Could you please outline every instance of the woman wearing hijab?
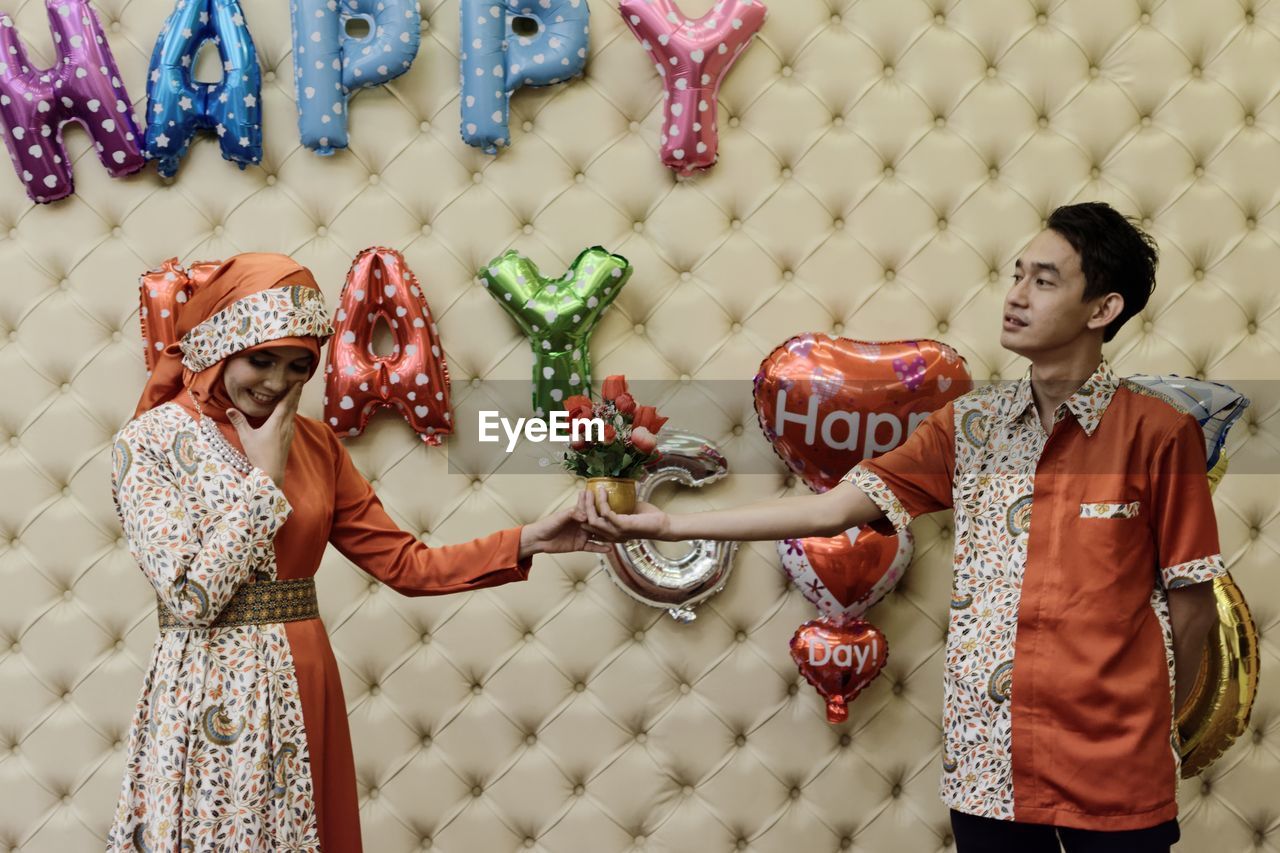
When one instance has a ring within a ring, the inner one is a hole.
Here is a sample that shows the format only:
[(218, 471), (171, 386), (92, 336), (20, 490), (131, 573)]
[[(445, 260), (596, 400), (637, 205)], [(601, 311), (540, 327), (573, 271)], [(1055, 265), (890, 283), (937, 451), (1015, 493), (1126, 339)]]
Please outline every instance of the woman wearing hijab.
[(132, 420), (116, 435), (113, 452), (113, 495), (129, 548), (157, 594), (160, 631), (130, 732), (126, 773), (107, 847), (111, 850), (164, 851), (320, 850), (337, 853), (361, 850), (354, 763), (339, 672), (316, 605), (314, 578), (327, 542), (376, 578), (405, 595), (445, 594), (527, 579), (533, 553), (608, 549), (588, 540), (570, 509), (463, 544), (429, 548), (395, 525), (328, 426), (294, 414), (303, 384), (317, 368), (321, 347), (333, 331), (311, 272), (282, 254), (245, 254), (224, 262), (182, 307), (176, 322), (180, 341), (161, 353)]

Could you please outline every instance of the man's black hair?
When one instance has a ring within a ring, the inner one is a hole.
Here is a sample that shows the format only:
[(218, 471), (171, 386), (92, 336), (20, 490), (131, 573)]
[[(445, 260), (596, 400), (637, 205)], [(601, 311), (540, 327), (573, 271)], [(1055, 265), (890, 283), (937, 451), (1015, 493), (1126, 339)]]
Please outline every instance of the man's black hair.
[(1123, 311), (1104, 330), (1104, 341), (1111, 341), (1126, 321), (1144, 309), (1155, 287), (1158, 250), (1155, 240), (1135, 224), (1106, 203), (1089, 202), (1057, 207), (1047, 220), (1047, 227), (1062, 236), (1080, 256), (1085, 281), (1084, 300), (1089, 301), (1113, 292), (1121, 294), (1124, 301)]

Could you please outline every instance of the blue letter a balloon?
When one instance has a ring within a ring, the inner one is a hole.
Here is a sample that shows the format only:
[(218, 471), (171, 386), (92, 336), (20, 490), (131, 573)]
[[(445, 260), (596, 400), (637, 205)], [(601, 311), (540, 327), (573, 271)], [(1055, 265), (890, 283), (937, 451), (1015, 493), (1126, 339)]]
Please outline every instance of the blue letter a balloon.
[(508, 112), (510, 96), (522, 86), (545, 86), (562, 82), (580, 74), (586, 65), (589, 14), (587, 0), (460, 0), (461, 17), (462, 139), (469, 145), (482, 148), (486, 153), (496, 154), (499, 146), (509, 145)]
[[(418, 51), (420, 36), (420, 11), (415, 0), (292, 0), (295, 88), (302, 144), (325, 157), (348, 145), (347, 102), (352, 91), (383, 84), (408, 70)], [(346, 27), (351, 19), (363, 20), (368, 26), (368, 34), (362, 37), (349, 34)]]
[[(160, 175), (173, 176), (197, 129), (209, 130), (217, 133), (223, 157), (242, 167), (262, 161), (261, 84), (256, 51), (238, 0), (179, 0), (158, 36), (150, 63), (145, 156), (156, 161)], [(194, 67), (199, 49), (210, 39), (218, 47), (224, 78), (216, 83), (199, 83), (194, 80)]]

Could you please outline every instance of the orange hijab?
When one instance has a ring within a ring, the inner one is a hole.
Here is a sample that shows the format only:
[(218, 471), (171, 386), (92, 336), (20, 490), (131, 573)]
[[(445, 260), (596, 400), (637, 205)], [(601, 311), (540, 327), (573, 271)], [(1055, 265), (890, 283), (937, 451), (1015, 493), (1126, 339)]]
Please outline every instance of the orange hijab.
[[(247, 253), (235, 256), (223, 262), (180, 308), (176, 320), (176, 337), (180, 340), (195, 327), (238, 300), (280, 286), (295, 285), (320, 290), (310, 270), (285, 255), (270, 253)], [(194, 372), (183, 365), (183, 353), (178, 343), (172, 343), (161, 352), (139, 400), (134, 417), (171, 400), (191, 409), (191, 403), (182, 392), (186, 389), (198, 400), (205, 414), (222, 423), (227, 423), (226, 410), (232, 406), (222, 381), (225, 359), (199, 372)], [(322, 340), (315, 337), (285, 337), (258, 344), (239, 351), (246, 352), (277, 347), (292, 346), (305, 348), (314, 355), (313, 372), (318, 364)]]

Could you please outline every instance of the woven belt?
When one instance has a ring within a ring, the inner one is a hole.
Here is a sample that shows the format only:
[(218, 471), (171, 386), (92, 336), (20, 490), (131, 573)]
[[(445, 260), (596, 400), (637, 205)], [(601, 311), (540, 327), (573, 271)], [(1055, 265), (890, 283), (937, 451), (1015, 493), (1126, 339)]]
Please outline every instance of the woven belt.
[[(209, 628), (216, 628), (298, 621), (320, 617), (313, 577), (281, 581), (262, 581), (242, 584)], [(161, 631), (193, 627), (176, 616), (158, 599), (157, 614)]]

